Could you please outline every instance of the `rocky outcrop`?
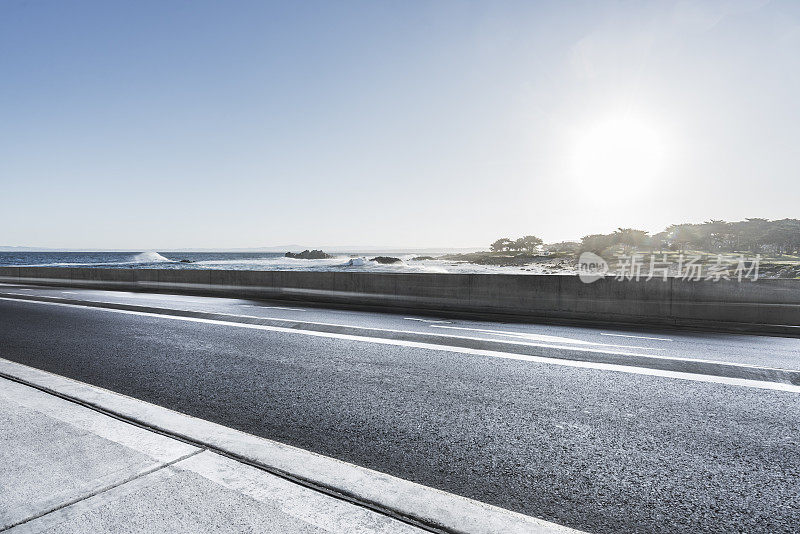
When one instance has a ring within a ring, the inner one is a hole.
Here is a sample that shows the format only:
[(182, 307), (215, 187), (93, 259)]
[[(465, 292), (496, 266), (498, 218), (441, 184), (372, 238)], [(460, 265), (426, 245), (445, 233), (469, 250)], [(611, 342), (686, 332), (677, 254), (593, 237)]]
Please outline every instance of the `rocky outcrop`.
[(284, 256), (288, 258), (299, 259), (328, 259), (333, 257), (320, 250), (305, 250), (299, 253), (287, 252)]
[(401, 259), (393, 257), (381, 256), (377, 256), (370, 260), (380, 264), (387, 264), (402, 263)]

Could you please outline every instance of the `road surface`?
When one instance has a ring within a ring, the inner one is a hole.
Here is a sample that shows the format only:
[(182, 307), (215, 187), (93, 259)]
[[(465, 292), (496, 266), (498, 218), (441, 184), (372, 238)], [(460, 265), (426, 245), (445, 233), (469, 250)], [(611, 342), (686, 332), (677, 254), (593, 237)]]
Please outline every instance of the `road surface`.
[(462, 350), (387, 343), (327, 334), (254, 328), (237, 324), (23, 300), (23, 295), (128, 303), (163, 308), (273, 317), (416, 332), (443, 331), (489, 339), (525, 339), (547, 344), (591, 343), (598, 350), (622, 350), (794, 369), (800, 368), (800, 339), (704, 333), (639, 331), (480, 322), (341, 311), (238, 300), (5, 285), (0, 288), (0, 357), (87, 382), (208, 420), (543, 519), (592, 532), (795, 532), (800, 524), (800, 393), (696, 378), (692, 380), (654, 374), (504, 358)]

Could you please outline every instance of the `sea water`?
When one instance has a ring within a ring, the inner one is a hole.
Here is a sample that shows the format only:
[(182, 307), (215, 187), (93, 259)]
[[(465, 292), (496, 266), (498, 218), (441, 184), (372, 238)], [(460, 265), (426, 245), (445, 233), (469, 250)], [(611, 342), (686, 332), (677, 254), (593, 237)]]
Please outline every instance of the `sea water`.
[[(188, 269), (266, 270), (289, 271), (339, 271), (362, 272), (389, 272), (468, 273), (544, 274), (545, 270), (534, 265), (523, 267), (484, 266), (464, 262), (444, 260), (415, 260), (416, 255), (412, 252), (400, 254), (396, 253), (362, 253), (356, 252), (335, 254), (332, 258), (315, 260), (288, 258), (282, 253), (268, 252), (180, 252), (158, 251), (100, 252), (0, 252), (0, 266), (41, 266), (64, 267)], [(381, 264), (370, 260), (377, 256), (391, 256), (400, 258), (401, 262), (393, 264)]]

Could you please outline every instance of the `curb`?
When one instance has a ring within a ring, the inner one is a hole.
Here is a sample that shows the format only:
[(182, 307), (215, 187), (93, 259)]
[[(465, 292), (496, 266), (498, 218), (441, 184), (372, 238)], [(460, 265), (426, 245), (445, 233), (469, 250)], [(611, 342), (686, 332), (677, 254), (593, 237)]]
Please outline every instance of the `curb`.
[(518, 341), (510, 341), (460, 337), (444, 334), (426, 333), (299, 321), (292, 319), (274, 319), (209, 312), (182, 310), (125, 304), (87, 301), (66, 298), (0, 293), (0, 299), (56, 303), (77, 306), (139, 312), (170, 316), (187, 317), (234, 323), (266, 326), (308, 331), (423, 343), (451, 347), (499, 352), (521, 355), (633, 367), (720, 377), (786, 384), (800, 386), (800, 370), (774, 368), (707, 360), (674, 358), (617, 351), (609, 352), (598, 349), (557, 346), (546, 346)]
[(211, 450), (311, 488), (434, 532), (454, 534), (487, 534), (500, 532), (512, 534), (580, 534), (579, 531), (361, 467), (285, 444), (258, 437), (211, 422), (196, 418), (104, 389), (0, 358), (0, 377), (18, 382), (158, 433)]

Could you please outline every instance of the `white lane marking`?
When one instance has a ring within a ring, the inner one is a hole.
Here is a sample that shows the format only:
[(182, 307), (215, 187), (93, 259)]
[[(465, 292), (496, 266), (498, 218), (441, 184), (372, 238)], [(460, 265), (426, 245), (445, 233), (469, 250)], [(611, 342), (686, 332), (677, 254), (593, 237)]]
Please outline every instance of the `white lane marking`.
[[(101, 297), (123, 299), (130, 298), (131, 300), (144, 299), (150, 300), (171, 301), (182, 303), (202, 303), (217, 302), (228, 299), (209, 297), (191, 297), (182, 295), (162, 294), (150, 294), (133, 292), (115, 291), (83, 290), (82, 293), (94, 293), (97, 297)], [(71, 292), (76, 294), (79, 292)]]
[[(579, 368), (613, 371), (644, 375), (712, 383), (717, 383), (789, 392), (800, 393), (800, 386), (782, 383), (671, 371), (604, 363), (580, 361), (518, 354), (482, 349), (476, 349), (410, 341), (368, 337), (349, 334), (332, 333), (265, 325), (232, 322), (210, 319), (169, 315), (155, 313), (86, 306), (77, 304), (8, 298), (0, 297), (0, 300), (46, 305), (88, 309), (107, 312), (150, 317), (250, 329), (261, 330), (363, 342), (385, 345), (404, 346), (431, 350), (484, 356)], [(665, 357), (652, 355), (563, 346), (545, 345), (534, 345), (539, 346), (589, 352), (597, 352), (620, 355), (639, 356), (657, 359), (667, 359), (707, 363), (722, 363), (733, 366), (747, 368), (760, 368), (760, 366), (710, 360)], [(770, 370), (791, 372), (792, 370), (777, 368), (764, 368)]]
[[(126, 298), (133, 300), (140, 299), (159, 300), (167, 302), (174, 302), (179, 304), (194, 303), (207, 304), (214, 301), (212, 297), (202, 298), (195, 298), (176, 295), (154, 295), (142, 294), (131, 292), (112, 292), (90, 291), (83, 291), (84, 294), (89, 293), (93, 293), (98, 294), (97, 298), (101, 297), (116, 298), (120, 300), (124, 303)], [(242, 304), (242, 306), (257, 308), (272, 309), (305, 312), (305, 309), (277, 306), (263, 306)], [(63, 294), (80, 294), (80, 292), (72, 291), (59, 291)], [(91, 302), (104, 302), (101, 300), (88, 300)]]
[(452, 321), (442, 320), (433, 320), (417, 318), (408, 317), (404, 317), (405, 320), (417, 321), (421, 322), (430, 323), (445, 323), (449, 324), (453, 322)]
[(471, 331), (519, 338), (550, 343), (565, 343), (583, 345), (589, 345), (601, 347), (609, 347), (631, 349), (637, 349), (662, 351), (666, 349), (647, 347), (620, 345), (614, 345), (580, 340), (572, 338), (530, 333), (497, 330), (473, 328), (447, 326), (431, 325), (432, 328), (442, 328), (446, 329)]
[[(552, 345), (553, 341), (549, 339), (537, 343), (535, 338), (528, 341), (521, 341), (504, 339), (500, 340), (477, 337), (429, 332), (411, 331), (353, 325), (300, 320), (288, 318), (238, 314), (221, 312), (208, 312), (216, 315), (235, 318), (256, 319), (290, 323), (300, 323), (318, 326), (323, 326), (341, 328), (353, 328), (365, 331), (372, 331), (405, 334), (411, 334), (433, 336), (441, 338), (491, 342), (500, 342), (513, 345), (533, 347), (543, 347), (559, 349), (567, 349), (586, 352), (605, 353), (670, 359), (674, 358), (657, 356), (652, 354), (641, 354), (611, 351), (602, 347), (629, 349), (664, 350), (644, 347), (604, 344), (584, 342), (584, 345), (592, 345), (598, 348), (592, 348), (581, 346), (564, 346)], [(88, 307), (82, 304), (34, 301), (24, 301), (28, 302), (36, 302), (58, 304), (69, 306)], [(42, 297), (56, 300), (61, 297), (42, 296)], [(84, 302), (91, 302), (106, 303), (102, 301), (85, 300)], [(430, 325), (439, 328), (453, 328), (460, 329), (457, 327), (446, 327)], [(705, 360), (685, 359), (689, 361), (696, 361), (701, 362)], [(171, 311), (171, 308), (156, 308), (164, 310)], [(477, 330), (479, 329), (459, 328), (463, 330)], [(24, 294), (6, 293), (23, 296), (29, 296)], [(186, 309), (180, 311), (198, 311), (196, 310)], [(524, 334), (515, 337), (525, 338)], [(22, 299), (4, 299), (17, 301)], [(554, 339), (559, 339), (552, 336), (548, 336)], [(571, 338), (562, 338), (566, 341)], [(146, 314), (147, 312), (135, 312)]]
[(673, 340), (668, 338), (650, 337), (645, 336), (629, 335), (618, 334), (604, 333), (599, 334), (603, 336), (608, 336), (628, 338), (665, 341), (672, 342)]
[(289, 311), (296, 311), (305, 312), (308, 310), (303, 309), (287, 307), (277, 306), (269, 306), (249, 305), (243, 305), (249, 307), (260, 309), (273, 309)]

